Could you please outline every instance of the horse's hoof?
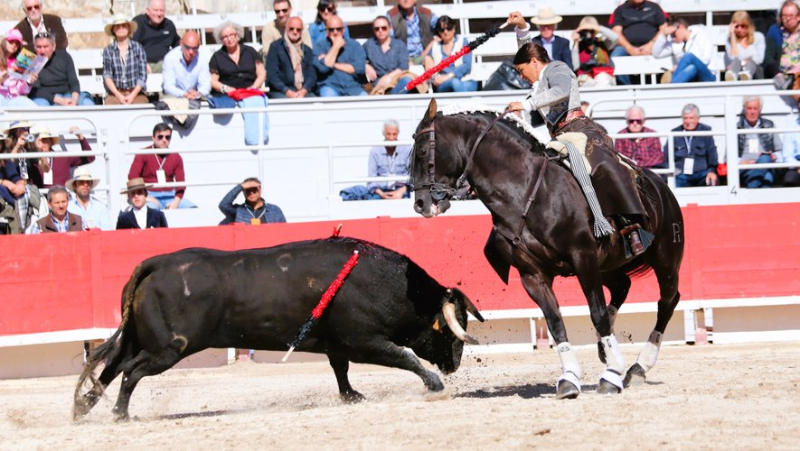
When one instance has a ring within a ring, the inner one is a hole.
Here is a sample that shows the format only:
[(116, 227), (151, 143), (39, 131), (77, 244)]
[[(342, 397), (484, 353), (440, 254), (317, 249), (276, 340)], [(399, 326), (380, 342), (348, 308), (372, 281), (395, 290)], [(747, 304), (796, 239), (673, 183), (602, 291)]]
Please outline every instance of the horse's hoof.
[(621, 393), (622, 389), (604, 379), (601, 379), (598, 385), (597, 392), (600, 394), (617, 394)]
[(635, 386), (644, 384), (646, 377), (646, 372), (642, 366), (636, 363), (631, 366), (627, 372), (623, 382), (625, 387)]
[(557, 388), (556, 399), (560, 400), (563, 399), (573, 399), (577, 398), (580, 393), (580, 389), (575, 385), (568, 381), (564, 380), (560, 381)]
[(340, 393), (340, 398), (341, 396), (342, 401), (348, 404), (352, 404), (359, 403), (366, 400), (366, 397), (357, 391), (354, 390), (349, 392), (344, 393)]
[(114, 414), (114, 421), (117, 422), (128, 422), (130, 419), (129, 415), (127, 412), (119, 414)]

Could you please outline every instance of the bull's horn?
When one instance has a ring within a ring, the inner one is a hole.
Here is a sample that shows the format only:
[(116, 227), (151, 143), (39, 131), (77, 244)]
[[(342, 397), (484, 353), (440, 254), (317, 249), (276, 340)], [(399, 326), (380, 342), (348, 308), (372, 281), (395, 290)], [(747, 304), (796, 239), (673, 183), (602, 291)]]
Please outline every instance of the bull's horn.
[(455, 310), (455, 305), (450, 302), (445, 302), (442, 308), (442, 311), (447, 324), (454, 335), (459, 339), (464, 342), (475, 345), (479, 344), (478, 340), (466, 333), (457, 320)]

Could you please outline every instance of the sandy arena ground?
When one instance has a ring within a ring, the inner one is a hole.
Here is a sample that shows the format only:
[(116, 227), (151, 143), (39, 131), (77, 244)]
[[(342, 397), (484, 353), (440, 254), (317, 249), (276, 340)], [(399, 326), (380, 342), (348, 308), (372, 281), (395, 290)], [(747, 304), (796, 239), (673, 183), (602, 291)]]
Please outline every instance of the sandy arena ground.
[[(596, 380), (602, 370), (594, 349), (584, 348), (578, 354), (584, 370), (584, 393), (575, 401), (555, 401), (553, 384), (561, 369), (555, 352), (465, 357), (458, 372), (444, 379), (447, 396), (427, 396), (420, 380), (412, 373), (379, 367), (351, 365), (351, 384), (369, 398), (365, 403), (349, 405), (339, 402), (334, 376), (327, 362), (275, 364), (240, 363), (216, 369), (174, 370), (143, 380), (131, 397), (131, 423), (113, 423), (111, 412), (119, 382), (118, 378), (84, 422), (73, 424), (70, 417), (75, 377), (0, 381), (0, 449), (315, 449), (521, 449), (525, 448), (608, 449), (798, 449), (800, 434), (800, 343), (737, 345), (665, 346), (645, 385), (632, 388), (617, 396), (596, 395)], [(639, 346), (623, 346), (628, 363), (634, 362)]]

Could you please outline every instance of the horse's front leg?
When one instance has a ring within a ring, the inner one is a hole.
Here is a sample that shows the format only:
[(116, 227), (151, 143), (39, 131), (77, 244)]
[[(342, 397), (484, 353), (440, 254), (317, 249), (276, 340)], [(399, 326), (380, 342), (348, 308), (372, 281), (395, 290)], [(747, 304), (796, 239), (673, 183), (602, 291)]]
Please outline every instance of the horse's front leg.
[(600, 355), (605, 357), (606, 369), (601, 376), (597, 391), (604, 394), (621, 392), (623, 388), (623, 382), (622, 375), (625, 370), (625, 363), (618, 343), (612, 331), (612, 326), (605, 300), (602, 285), (602, 277), (593, 255), (587, 254), (579, 257), (573, 265), (590, 309), (591, 319), (599, 337)]
[(549, 331), (557, 344), (556, 348), (562, 363), (562, 373), (557, 382), (557, 399), (574, 399), (581, 393), (580, 379), (583, 373), (574, 351), (568, 341), (566, 329), (558, 307), (558, 303), (552, 288), (553, 279), (539, 274), (521, 273), (521, 281), (523, 286), (529, 295), (537, 304), (541, 308), (547, 322)]

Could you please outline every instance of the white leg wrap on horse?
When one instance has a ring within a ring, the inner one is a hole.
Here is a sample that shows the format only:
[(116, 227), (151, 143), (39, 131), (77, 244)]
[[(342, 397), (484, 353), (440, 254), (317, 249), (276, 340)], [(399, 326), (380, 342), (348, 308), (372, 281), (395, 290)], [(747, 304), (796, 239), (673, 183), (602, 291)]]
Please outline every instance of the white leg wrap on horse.
[(623, 381), (621, 375), (611, 369), (607, 369), (601, 376), (601, 380), (604, 380), (612, 384), (621, 390), (623, 389)]
[(569, 342), (564, 342), (556, 346), (562, 365), (562, 369), (564, 373), (571, 373), (575, 375), (578, 380), (582, 377), (582, 372), (581, 367)]
[(577, 388), (579, 392), (582, 392), (581, 385), (579, 378), (575, 374), (571, 372), (565, 372), (557, 379), (556, 389), (558, 390), (562, 382), (565, 381), (569, 382)]
[(605, 352), (607, 368), (620, 374), (624, 371), (625, 363), (618, 343), (614, 335), (601, 338), (601, 343)]
[[(612, 305), (608, 305), (607, 308), (610, 326), (611, 335), (614, 335), (614, 325), (617, 318), (618, 309)], [(597, 330), (595, 330), (596, 335), (598, 342), (602, 338)]]
[(649, 371), (656, 363), (662, 340), (662, 333), (655, 331), (653, 331), (640, 353), (637, 359), (637, 363), (646, 371)]

